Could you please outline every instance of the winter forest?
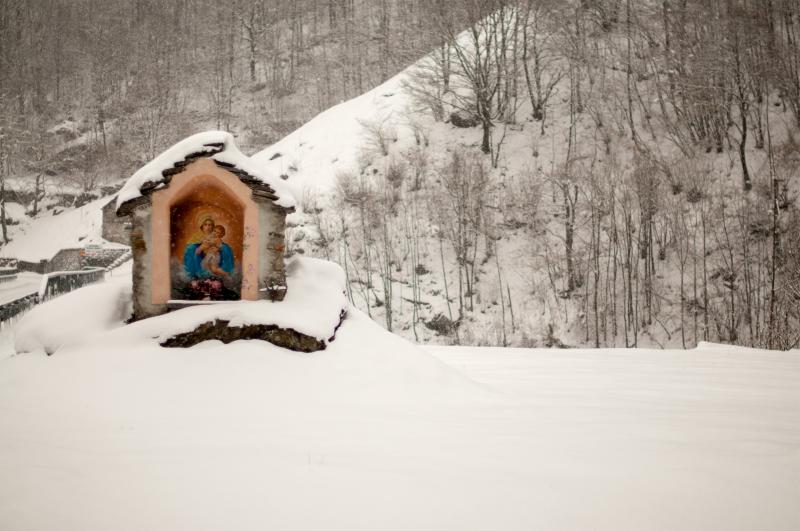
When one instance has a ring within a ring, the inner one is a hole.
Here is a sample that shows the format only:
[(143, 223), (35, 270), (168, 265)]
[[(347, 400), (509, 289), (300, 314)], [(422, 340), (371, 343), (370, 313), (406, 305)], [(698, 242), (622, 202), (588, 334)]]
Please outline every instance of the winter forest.
[[(795, 0), (247, 0), (0, 0), (0, 243), (11, 244), (18, 224), (54, 209), (69, 210), (116, 191), (137, 168), (180, 139), (207, 128), (231, 131), (244, 151), (297, 185), (300, 206), (289, 220), (287, 255), (305, 254), (335, 261), (346, 271), (349, 301), (389, 330), (422, 342), (491, 346), (693, 347), (703, 340), (775, 350), (800, 346), (800, 7)], [(375, 99), (390, 101), (402, 92), (402, 105), (357, 105), (357, 116), (323, 112), (377, 88)], [(310, 147), (286, 137), (318, 115), (317, 135), (331, 140)], [(345, 153), (324, 147), (341, 144), (354, 153), (345, 167)]]

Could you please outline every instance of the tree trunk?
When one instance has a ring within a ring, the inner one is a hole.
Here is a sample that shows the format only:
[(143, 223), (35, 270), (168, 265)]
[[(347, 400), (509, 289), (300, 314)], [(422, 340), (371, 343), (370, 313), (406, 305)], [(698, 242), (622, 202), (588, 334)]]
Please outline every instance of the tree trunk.
[(6, 209), (5, 186), (5, 174), (0, 179), (0, 225), (2, 228), (2, 235), (4, 243), (9, 243), (7, 228)]
[(491, 154), (491, 121), (486, 119), (485, 117), (482, 117), (482, 138), (481, 149), (484, 154)]

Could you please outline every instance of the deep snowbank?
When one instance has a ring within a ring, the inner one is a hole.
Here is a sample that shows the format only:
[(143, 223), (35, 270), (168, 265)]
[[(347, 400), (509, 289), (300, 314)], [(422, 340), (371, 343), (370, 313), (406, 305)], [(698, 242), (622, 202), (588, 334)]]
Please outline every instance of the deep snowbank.
[(62, 347), (95, 341), (95, 336), (122, 325), (130, 317), (132, 309), (130, 276), (120, 276), (101, 283), (84, 287), (53, 299), (35, 307), (21, 318), (15, 329), (15, 349), (18, 353), (41, 351), (51, 355)]

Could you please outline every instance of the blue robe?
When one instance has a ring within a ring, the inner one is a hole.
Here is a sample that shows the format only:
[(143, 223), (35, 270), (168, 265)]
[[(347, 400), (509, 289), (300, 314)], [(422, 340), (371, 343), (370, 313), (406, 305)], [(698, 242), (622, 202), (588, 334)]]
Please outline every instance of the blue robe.
[[(205, 253), (196, 254), (196, 250), (200, 244), (198, 243), (191, 243), (186, 246), (183, 262), (186, 275), (192, 280), (208, 278), (215, 276), (201, 266)], [(220, 262), (219, 267), (229, 274), (233, 274), (235, 264), (232, 250), (227, 243), (223, 243), (220, 249)]]

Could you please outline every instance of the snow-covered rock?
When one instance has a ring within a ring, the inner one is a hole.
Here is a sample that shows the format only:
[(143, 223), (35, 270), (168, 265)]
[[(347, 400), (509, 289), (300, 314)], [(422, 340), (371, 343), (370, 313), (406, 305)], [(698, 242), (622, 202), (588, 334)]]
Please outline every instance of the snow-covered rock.
[(347, 312), (349, 304), (346, 296), (345, 274), (339, 266), (331, 262), (311, 258), (297, 257), (287, 266), (287, 290), (285, 298), (279, 302), (264, 300), (254, 301), (214, 302), (192, 306), (155, 317), (139, 321), (115, 332), (106, 340), (126, 343), (153, 340), (160, 344), (173, 337), (195, 331), (200, 325), (224, 320), (229, 328), (257, 325), (276, 326), (281, 329), (293, 331), (315, 339), (324, 345), (330, 342), (334, 337), (343, 315)]
[[(282, 302), (260, 301), (217, 302), (192, 306), (120, 327), (130, 317), (131, 285), (130, 276), (122, 276), (103, 284), (82, 288), (43, 304), (23, 317), (17, 329), (16, 350), (20, 352), (44, 351), (50, 354), (67, 345), (92, 345), (99, 341), (108, 344), (159, 344), (175, 336), (191, 332), (204, 323), (226, 321), (229, 327), (240, 327), (248, 325), (273, 325), (283, 329), (290, 329), (315, 339), (324, 344), (330, 342), (348, 308), (344, 272), (334, 263), (311, 258), (297, 257), (287, 267), (287, 294)], [(108, 334), (97, 337), (102, 331)]]

